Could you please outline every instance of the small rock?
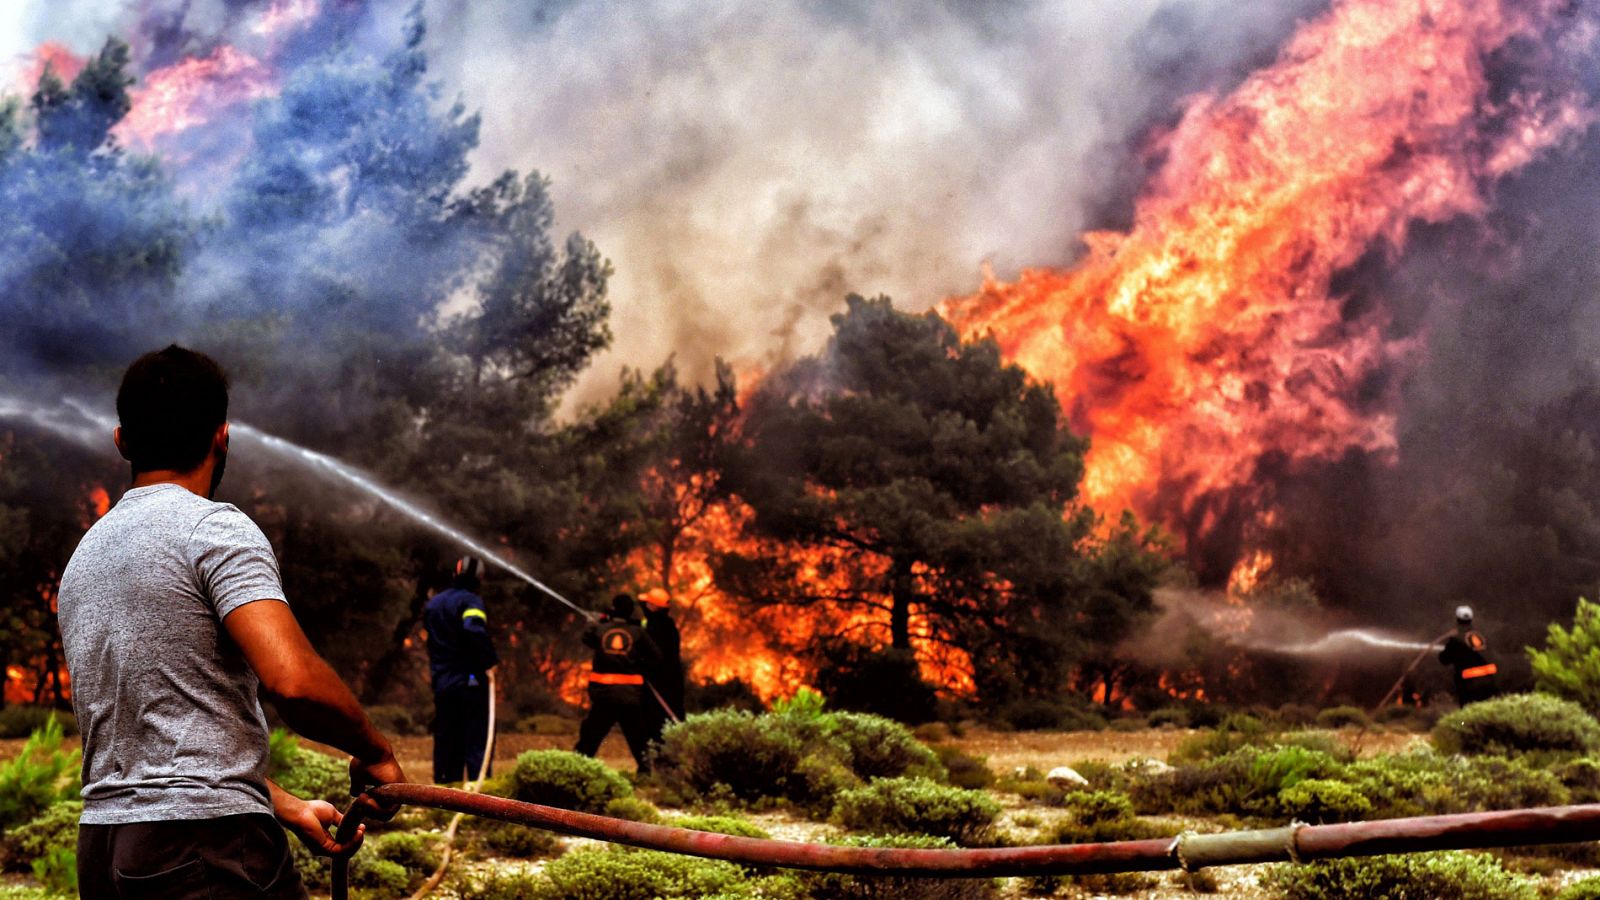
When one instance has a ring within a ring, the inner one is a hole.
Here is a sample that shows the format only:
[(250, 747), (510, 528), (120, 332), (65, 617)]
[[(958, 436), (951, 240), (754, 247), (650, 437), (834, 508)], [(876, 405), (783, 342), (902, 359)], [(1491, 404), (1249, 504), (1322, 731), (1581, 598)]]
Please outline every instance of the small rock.
[(1090, 784), (1087, 779), (1070, 767), (1062, 766), (1050, 770), (1046, 776), (1046, 780), (1054, 787), (1064, 790), (1079, 787), (1086, 787)]

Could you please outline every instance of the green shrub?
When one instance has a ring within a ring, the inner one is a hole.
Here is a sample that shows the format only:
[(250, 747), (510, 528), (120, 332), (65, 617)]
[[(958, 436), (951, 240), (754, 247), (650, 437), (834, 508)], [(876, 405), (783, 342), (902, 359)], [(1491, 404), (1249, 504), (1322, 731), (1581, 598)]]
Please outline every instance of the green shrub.
[(924, 778), (890, 778), (875, 780), (864, 787), (847, 790), (838, 795), (833, 818), (845, 827), (878, 833), (915, 833), (946, 837), (963, 844), (975, 843), (987, 835), (999, 810), (999, 805), (985, 793), (952, 787)]
[(474, 895), (486, 897), (519, 897), (531, 900), (654, 900), (661, 898), (748, 897), (754, 895), (746, 874), (739, 866), (727, 862), (695, 858), (663, 852), (622, 848), (577, 850), (549, 863), (542, 872), (530, 879), (525, 892), (495, 894), (483, 891)]
[(1305, 727), (1314, 723), (1320, 710), (1312, 706), (1298, 703), (1285, 703), (1277, 708), (1273, 714), (1273, 718), (1283, 726), (1292, 727)]
[(317, 799), (324, 800), (342, 808), (350, 799), (349, 763), (300, 746), (297, 738), (283, 729), (275, 729), (269, 738), (268, 777), (288, 792), (304, 799)]
[(766, 839), (770, 838), (770, 834), (762, 828), (746, 819), (735, 816), (685, 816), (665, 822), (670, 826), (687, 829), (743, 837)]
[(1315, 718), (1316, 723), (1320, 728), (1335, 729), (1347, 727), (1365, 727), (1370, 725), (1371, 721), (1367, 713), (1362, 709), (1351, 706), (1337, 706), (1320, 711)]
[(947, 782), (957, 787), (972, 789), (985, 789), (995, 784), (995, 774), (987, 767), (987, 758), (969, 754), (955, 745), (937, 745), (932, 748), (945, 770)]
[(480, 845), (496, 855), (527, 859), (551, 855), (561, 844), (555, 835), (545, 830), (488, 819), (469, 818), (463, 822), (463, 829), (473, 844)]
[(921, 776), (943, 781), (947, 775), (937, 755), (915, 738), (907, 727), (890, 719), (866, 713), (837, 712), (822, 714), (832, 733), (844, 746), (848, 753), (847, 765), (856, 776), (863, 779), (911, 776)]
[(0, 900), (57, 900), (58, 895), (43, 888), (19, 885), (0, 885)]
[(812, 808), (822, 808), (837, 791), (860, 782), (845, 764), (849, 752), (842, 742), (829, 736), (822, 715), (771, 714), (757, 715), (741, 710), (721, 710), (690, 716), (686, 721), (668, 726), (658, 747), (656, 775), (669, 796), (689, 800), (717, 800), (753, 805), (784, 800)]
[(1032, 767), (1028, 767), (1019, 772), (1014, 772), (997, 777), (994, 787), (995, 790), (1011, 793), (1031, 802), (1049, 806), (1060, 806), (1064, 801), (1065, 791), (1050, 784), (1043, 773)]
[(83, 805), (81, 800), (69, 800), (57, 803), (27, 822), (4, 832), (0, 839), (0, 868), (10, 871), (25, 871), (30, 869), (34, 861), (47, 856), (56, 848), (75, 850), (78, 824)]
[[(349, 868), (351, 895), (358, 900), (396, 900), (408, 896), (413, 877), (404, 866), (362, 850), (351, 858)], [(311, 890), (328, 891), (331, 881), (331, 863), (327, 858), (312, 855), (300, 841), (290, 839), (292, 859), (303, 881)]]
[(1288, 743), (1288, 745), (1243, 746), (1218, 757), (1180, 764), (1172, 771), (1132, 781), (1128, 790), (1138, 812), (1160, 814), (1179, 813), (1197, 815), (1228, 813), (1262, 816), (1280, 816), (1279, 793), (1307, 779), (1335, 777), (1341, 770), (1340, 760), (1325, 752)]
[(441, 850), (437, 845), (440, 839), (436, 836), (413, 832), (392, 832), (377, 836), (365, 849), (377, 858), (396, 863), (413, 872), (429, 874), (437, 869), (441, 861)]
[(1359, 789), (1343, 782), (1325, 779), (1310, 778), (1282, 790), (1277, 802), (1284, 813), (1299, 820), (1314, 823), (1356, 821), (1366, 816), (1372, 811), (1372, 804)]
[(41, 731), (52, 718), (56, 720), (65, 736), (77, 735), (78, 731), (76, 719), (71, 713), (52, 709), (48, 707), (25, 705), (0, 706), (0, 739), (10, 739), (26, 737), (36, 731)]
[(1483, 754), (1512, 754), (1536, 752), (1586, 753), (1600, 748), (1600, 725), (1577, 704), (1550, 695), (1537, 693), (1507, 695), (1472, 704), (1443, 718), (1435, 727), (1432, 736), (1434, 745), (1446, 753)]
[(651, 803), (635, 795), (612, 798), (608, 801), (602, 811), (604, 815), (616, 818), (645, 823), (658, 823), (661, 819), (660, 811)]
[(76, 850), (53, 845), (46, 854), (32, 861), (30, 868), (35, 879), (39, 881), (46, 891), (59, 896), (72, 897), (78, 895), (77, 861)]
[(1539, 895), (1535, 883), (1506, 871), (1494, 856), (1459, 852), (1441, 852), (1326, 861), (1303, 866), (1278, 865), (1263, 880), (1265, 885), (1283, 900), (1331, 900), (1360, 897), (1366, 900), (1413, 900), (1417, 898), (1451, 898), (1455, 900), (1535, 900)]
[(1555, 766), (1551, 771), (1568, 790), (1574, 803), (1587, 803), (1600, 802), (1600, 762), (1592, 758), (1585, 757), (1565, 761)]
[(1183, 707), (1166, 707), (1150, 712), (1146, 718), (1147, 724), (1153, 728), (1188, 728), (1190, 723), (1190, 715), (1189, 710)]
[(1555, 623), (1548, 625), (1545, 649), (1527, 648), (1537, 690), (1576, 703), (1593, 715), (1600, 716), (1600, 605), (1579, 597), (1572, 629), (1568, 630)]
[(555, 750), (526, 751), (518, 756), (512, 778), (513, 796), (521, 801), (600, 814), (612, 800), (632, 796), (633, 788), (624, 776), (598, 760), (569, 751)]
[(1179, 743), (1170, 756), (1172, 762), (1192, 761), (1218, 757), (1247, 746), (1262, 744), (1269, 740), (1268, 730), (1261, 720), (1246, 714), (1236, 714), (1227, 717), (1215, 727), (1190, 736)]
[(365, 708), (368, 716), (378, 730), (386, 734), (393, 735), (417, 736), (428, 733), (427, 721), (416, 718), (407, 707), (396, 705), (376, 705)]
[(16, 757), (0, 765), (0, 831), (33, 819), (57, 802), (76, 798), (80, 790), (78, 750), (63, 750), (64, 732), (59, 718), (49, 717), (38, 730), (33, 731)]
[[(832, 900), (990, 900), (999, 896), (993, 879), (946, 879), (854, 876), (835, 873), (796, 871), (790, 876), (802, 897)], [(898, 849), (948, 849), (954, 846), (948, 839), (926, 835), (891, 835), (850, 836), (834, 842), (846, 846)]]
[(1080, 705), (1047, 698), (1030, 698), (1011, 702), (1000, 708), (997, 714), (998, 723), (1019, 730), (1099, 731), (1105, 728), (1105, 720), (1098, 713), (1085, 709)]
[(1103, 791), (1086, 792), (1080, 791), (1066, 794), (1064, 804), (1071, 812), (1075, 820), (1081, 824), (1093, 824), (1125, 818), (1132, 817), (1134, 813), (1133, 804), (1127, 796), (1119, 792)]
[(1600, 876), (1584, 878), (1565, 887), (1552, 900), (1600, 900)]

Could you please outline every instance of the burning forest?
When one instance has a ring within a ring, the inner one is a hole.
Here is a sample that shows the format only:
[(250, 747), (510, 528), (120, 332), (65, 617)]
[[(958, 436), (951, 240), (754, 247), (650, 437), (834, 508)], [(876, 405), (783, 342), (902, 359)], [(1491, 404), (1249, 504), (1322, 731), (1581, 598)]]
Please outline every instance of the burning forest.
[[(426, 720), (430, 707), (425, 611), (464, 551), (490, 563), (480, 589), (497, 650), (501, 718), (531, 732), (582, 711), (594, 676), (581, 634), (615, 594), (664, 597), (681, 631), (688, 713), (813, 703), (916, 723), (975, 721), (1012, 730), (1166, 718), (1210, 725), (1214, 709), (1393, 706), (1406, 717), (1452, 702), (1450, 672), (1429, 660), (1462, 606), (1489, 640), (1502, 691), (1555, 683), (1538, 652), (1600, 588), (1600, 254), (1599, 4), (1585, 0), (1297, 0), (1265, 10), (1207, 0), (929, 7), (780, 3), (692, 15), (667, 3), (385, 4), (346, 0), (243, 1), (21, 5), (0, 47), (0, 622), (4, 706), (70, 708), (73, 684), (56, 621), (63, 571), (83, 532), (114, 508), (128, 477), (109, 440), (117, 378), (136, 355), (177, 342), (218, 358), (231, 375), (236, 447), (221, 493), (265, 532), (305, 633), (361, 698), (401, 723)], [(1219, 753), (1259, 744), (1248, 727), (1221, 730)]]

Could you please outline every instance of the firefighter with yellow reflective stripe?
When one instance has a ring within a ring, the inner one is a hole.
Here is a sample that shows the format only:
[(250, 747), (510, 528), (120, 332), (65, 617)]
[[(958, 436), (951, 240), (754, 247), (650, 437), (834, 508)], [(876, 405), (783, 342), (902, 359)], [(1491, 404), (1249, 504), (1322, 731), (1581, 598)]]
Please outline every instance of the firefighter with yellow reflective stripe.
[(1495, 696), (1497, 667), (1488, 657), (1488, 646), (1486, 640), (1473, 626), (1473, 610), (1464, 604), (1456, 609), (1457, 631), (1447, 639), (1439, 657), (1441, 663), (1454, 668), (1454, 686), (1458, 702), (1462, 706)]
[(490, 686), (487, 674), (500, 661), (488, 632), (488, 616), (480, 595), (483, 562), (471, 555), (457, 560), (450, 588), (431, 596), (423, 611), (435, 704), (433, 762), (435, 783), (448, 783), (476, 779), (483, 761), (489, 718)]
[(586, 629), (582, 641), (594, 651), (588, 689), (590, 708), (580, 727), (576, 752), (593, 758), (614, 725), (620, 724), (639, 771), (644, 774), (649, 771), (648, 747), (657, 715), (654, 700), (648, 693), (644, 675), (659, 665), (660, 653), (640, 622), (634, 618), (635, 600), (626, 593), (613, 596), (610, 611)]

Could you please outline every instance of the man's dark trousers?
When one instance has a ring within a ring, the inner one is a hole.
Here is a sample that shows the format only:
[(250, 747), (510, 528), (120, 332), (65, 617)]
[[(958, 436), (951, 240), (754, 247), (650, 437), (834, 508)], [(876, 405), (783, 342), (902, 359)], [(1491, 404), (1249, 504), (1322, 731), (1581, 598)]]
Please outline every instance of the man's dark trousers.
[(580, 726), (576, 752), (591, 757), (595, 756), (604, 739), (614, 725), (620, 724), (631, 752), (641, 772), (649, 771), (647, 754), (655, 715), (650, 706), (646, 706), (645, 689), (642, 685), (610, 685), (593, 683), (589, 685), (590, 710)]
[(487, 685), (481, 683), (450, 688), (435, 694), (435, 709), (433, 755), (434, 783), (444, 783), (476, 780), (483, 762), (489, 721), (489, 695)]
[(270, 814), (258, 813), (197, 820), (181, 820), (115, 825), (80, 825), (78, 840), (79, 895), (87, 900), (189, 900), (246, 898), (297, 899), (309, 897), (292, 863), (286, 832)]

